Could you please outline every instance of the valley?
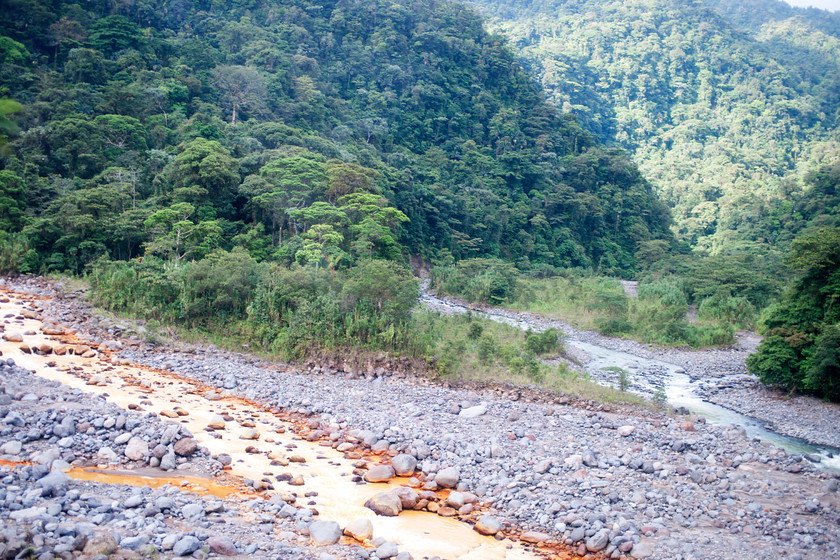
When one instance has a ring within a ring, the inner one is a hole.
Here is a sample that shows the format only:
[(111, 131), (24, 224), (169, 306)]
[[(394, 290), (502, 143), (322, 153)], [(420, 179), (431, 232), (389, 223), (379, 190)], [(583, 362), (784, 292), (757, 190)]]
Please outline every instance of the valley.
[[(182, 524), (188, 504), (210, 499), (170, 489), (144, 490), (63, 479), (65, 488), (53, 494), (23, 491), (38, 481), (14, 479), (30, 467), (5, 468), (10, 482), (3, 503), (5, 521), (66, 525), (64, 510), (75, 513), (67, 497), (95, 491), (124, 497), (107, 502), (90, 531), (133, 529), (126, 544), (139, 534), (147, 545), (171, 554), (162, 544), (224, 537), (253, 556), (287, 554), (289, 558), (383, 558), (346, 540), (323, 548), (313, 548), (314, 521), (337, 521), (342, 530), (356, 516), (373, 518), (374, 538), (383, 537), (414, 558), (496, 558), (493, 547), (500, 542), (500, 558), (593, 556), (669, 558), (733, 558), (733, 554), (819, 558), (836, 553), (836, 477), (800, 456), (750, 438), (742, 428), (715, 426), (694, 417), (682, 417), (628, 405), (571, 404), (560, 395), (513, 387), (460, 388), (395, 372), (347, 369), (333, 363), (298, 368), (199, 345), (150, 346), (129, 333), (129, 324), (97, 316), (74, 292), (62, 295), (54, 284), (31, 281), (6, 286), (4, 333), (41, 331), (39, 320), (74, 332), (73, 342), (91, 347), (91, 357), (21, 354), (17, 343), (4, 342), (3, 356), (19, 366), (4, 365), (3, 460), (43, 462), (34, 478), (69, 467), (93, 466), (163, 473), (155, 444), (182, 466), (167, 474), (223, 475), (220, 480), (239, 489), (245, 496), (222, 500), (224, 513), (203, 513), (189, 527)], [(354, 474), (355, 461), (386, 463), (398, 454), (414, 457), (420, 486), (454, 469), (456, 494), (475, 495), (480, 501), (474, 512), (447, 517), (427, 513), (431, 521), (410, 512), (388, 519), (364, 513), (363, 503), (380, 485), (340, 485)], [(58, 428), (62, 416), (138, 418), (122, 425), (88, 429), (88, 435), (64, 435)], [(176, 499), (180, 509), (165, 512), (146, 521), (125, 504), (132, 494), (153, 503), (163, 497)], [(509, 541), (484, 541), (461, 518), (474, 524), (480, 514), (498, 519)], [(195, 456), (183, 457), (167, 449), (177, 437), (196, 440)], [(228, 416), (224, 430), (205, 430), (215, 411)], [(127, 448), (130, 437), (149, 442), (138, 456)], [(28, 334), (23, 343), (56, 345), (40, 334)], [(262, 433), (257, 439), (238, 439), (251, 429)], [(287, 485), (299, 473), (303, 486)], [(211, 522), (219, 514), (227, 520), (223, 525)], [(300, 455), (304, 463), (289, 462), (292, 455)], [(412, 541), (412, 530), (419, 530), (420, 540)], [(81, 403), (85, 412), (67, 404)]]
[(537, 0), (364, 0), (134, 0), (130, 1), (6, 0), (0, 26), (0, 560), (141, 560), (230, 557), (275, 560), (699, 560), (840, 558), (840, 97), (840, 14), (792, 8), (777, 0)]

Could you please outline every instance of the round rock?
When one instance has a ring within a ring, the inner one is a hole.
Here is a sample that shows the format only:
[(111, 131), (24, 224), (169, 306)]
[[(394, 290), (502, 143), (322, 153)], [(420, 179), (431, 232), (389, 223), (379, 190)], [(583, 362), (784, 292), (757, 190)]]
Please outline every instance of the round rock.
[(484, 515), (479, 518), (474, 527), (475, 530), (481, 534), (486, 535), (495, 535), (502, 530), (502, 523), (494, 517), (489, 515)]
[(435, 477), (435, 482), (440, 486), (446, 488), (454, 488), (457, 484), (460, 478), (460, 473), (458, 469), (454, 467), (450, 467), (440, 470)]
[(398, 516), (402, 509), (402, 502), (399, 496), (392, 492), (380, 492), (372, 497), (365, 503), (365, 507), (374, 511), (377, 515), (388, 516)]
[(370, 520), (365, 518), (360, 518), (353, 521), (345, 527), (344, 534), (360, 542), (363, 542), (371, 538), (373, 534), (373, 526)]
[(126, 446), (124, 453), (127, 458), (134, 461), (138, 461), (144, 459), (149, 453), (149, 448), (148, 443), (141, 438), (137, 437), (132, 437)]
[(176, 454), (184, 457), (188, 457), (192, 455), (196, 450), (198, 446), (197, 441), (193, 438), (184, 438), (179, 440), (174, 444), (173, 449)]
[(233, 556), (238, 554), (238, 551), (235, 545), (228, 537), (222, 536), (214, 536), (207, 539), (206, 543), (212, 553), (213, 553), (225, 556)]
[(314, 521), (309, 527), (310, 536), (315, 544), (321, 546), (325, 546), (335, 544), (339, 539), (342, 533), (341, 529), (337, 522), (331, 521)]
[(609, 529), (602, 529), (587, 539), (585, 544), (588, 551), (593, 552), (597, 552), (606, 548), (609, 542)]
[(390, 461), (394, 471), (397, 476), (412, 476), (416, 468), (417, 462), (416, 458), (408, 454), (399, 454)]
[(365, 481), (373, 483), (380, 482), (386, 482), (392, 479), (395, 475), (395, 469), (390, 465), (376, 465), (371, 468), (365, 473), (364, 478)]
[(201, 547), (201, 541), (195, 537), (188, 534), (176, 542), (172, 549), (173, 554), (180, 556), (190, 555)]

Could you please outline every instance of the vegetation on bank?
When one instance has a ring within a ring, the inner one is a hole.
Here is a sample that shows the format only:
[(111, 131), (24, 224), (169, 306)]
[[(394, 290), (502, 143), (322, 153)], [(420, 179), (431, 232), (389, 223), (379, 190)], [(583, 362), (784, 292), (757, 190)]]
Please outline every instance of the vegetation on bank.
[[(546, 341), (524, 333), (495, 339), (501, 349), (507, 339), (519, 341), (514, 349), (486, 357), (481, 337), (464, 339), (456, 318), (440, 320), (435, 328), (459, 333), (440, 337), (408, 311), (416, 298), (416, 284), (405, 266), (411, 254), (436, 265), (439, 289), (489, 303), (521, 306), (577, 307), (602, 331), (668, 344), (719, 344), (730, 336), (732, 324), (749, 324), (755, 311), (777, 298), (779, 279), (771, 253), (764, 263), (750, 244), (703, 260), (674, 241), (669, 211), (622, 151), (604, 148), (570, 116), (551, 105), (499, 36), (486, 33), (482, 19), (459, 3), (409, 0), (351, 3), (271, 0), (258, 5), (152, 0), (112, 4), (12, 0), (0, 25), (0, 271), (89, 274), (101, 306), (198, 331), (226, 332), (256, 346), (296, 359), (326, 349), (357, 348), (433, 358), (446, 375), (465, 375), (478, 363), (503, 374), (547, 381), (554, 373), (532, 367)], [(737, 228), (761, 224), (771, 239), (787, 239), (836, 222), (836, 165), (810, 174), (810, 196), (786, 200), (769, 210), (744, 201)], [(591, 279), (601, 274), (643, 277), (638, 301), (623, 300), (613, 281)], [(684, 322), (687, 305), (697, 306), (699, 324)], [(454, 368), (456, 350), (463, 350), (465, 369)], [(719, 198), (713, 188), (702, 195), (710, 203)]]
[(800, 274), (780, 302), (769, 308), (762, 319), (761, 330), (765, 337), (757, 352), (748, 358), (749, 371), (758, 375), (764, 382), (790, 390), (810, 393), (840, 402), (840, 227), (822, 229), (798, 239), (794, 245), (787, 263)]
[(0, 97), (14, 98), (18, 104), (0, 103), (4, 119), (16, 122), (0, 161), (0, 228), (14, 238), (19, 269), (29, 272), (69, 271), (79, 274), (96, 259), (126, 260), (152, 254), (165, 259), (200, 260), (215, 249), (244, 248), (255, 260), (349, 268), (365, 257), (404, 261), (409, 253), (440, 263), (484, 255), (502, 258), (526, 269), (535, 264), (594, 267), (604, 272), (634, 271), (639, 243), (651, 240), (671, 241), (669, 212), (622, 152), (604, 149), (575, 122), (544, 101), (541, 90), (518, 65), (502, 38), (486, 33), (482, 19), (462, 3), (401, 0), (353, 3), (270, 0), (259, 5), (155, 0), (113, 4), (13, 0), (0, 21)]
[(677, 268), (681, 273), (651, 272), (639, 282), (638, 298), (627, 298), (619, 280), (582, 271), (542, 268), (524, 276), (507, 263), (485, 259), (465, 260), (450, 266), (433, 268), (430, 285), (440, 294), (457, 296), (472, 301), (560, 318), (579, 328), (595, 330), (607, 335), (626, 337), (662, 345), (686, 345), (694, 347), (721, 346), (733, 344), (735, 330), (752, 329), (759, 309), (777, 296), (781, 283), (771, 279), (767, 271), (755, 270), (755, 263), (735, 257), (712, 257), (705, 259), (685, 258)]
[(295, 265), (288, 267), (258, 262), (239, 248), (231, 252), (216, 250), (201, 261), (189, 261), (175, 267), (155, 258), (129, 262), (100, 261), (93, 266), (87, 280), (91, 283), (93, 303), (116, 313), (144, 319), (154, 338), (163, 325), (170, 325), (186, 336), (208, 338), (232, 347), (247, 344), (251, 350), (299, 362), (345, 351), (354, 355), (387, 352), (393, 356), (422, 359), (445, 380), (533, 385), (583, 398), (607, 402), (639, 402), (637, 398), (598, 385), (568, 368), (561, 359), (553, 366), (543, 360), (561, 357), (563, 349), (561, 337), (552, 329), (537, 334), (472, 316), (446, 316), (416, 308), (419, 284), (406, 268), (386, 260), (370, 260), (342, 272)]
[[(352, 3), (271, 0), (257, 5), (146, 0), (130, 3), (12, 0), (0, 24), (0, 270), (35, 273), (68, 272), (89, 277), (96, 302), (103, 307), (196, 332), (225, 333), (254, 347), (294, 359), (343, 348), (431, 358), (445, 375), (462, 375), (438, 329), (448, 332), (454, 319), (414, 318), (408, 311), (416, 300), (416, 283), (405, 266), (411, 254), (441, 265), (472, 257), (501, 258), (524, 271), (539, 265), (592, 267), (604, 272), (633, 272), (640, 243), (656, 240), (672, 246), (669, 212), (622, 152), (604, 149), (573, 120), (546, 103), (534, 80), (518, 66), (503, 39), (485, 32), (482, 18), (461, 3), (410, 0)], [(521, 341), (496, 355), (474, 358), (490, 371), (534, 381), (550, 376), (534, 366), (540, 345), (523, 333)], [(468, 352), (488, 336), (465, 343)]]
[(201, 331), (225, 331), (245, 339), (252, 347), (278, 354), (288, 359), (299, 359), (313, 355), (319, 351), (348, 347), (395, 352), (422, 357), (426, 348), (413, 336), (410, 311), (418, 299), (417, 281), (405, 267), (386, 260), (369, 260), (349, 269), (338, 272), (320, 268), (259, 263), (241, 248), (231, 252), (217, 250), (201, 261), (183, 263), (176, 267), (153, 257), (131, 263), (104, 261), (95, 266), (88, 277), (92, 287), (94, 303), (110, 310), (144, 318), (162, 324), (170, 323)]

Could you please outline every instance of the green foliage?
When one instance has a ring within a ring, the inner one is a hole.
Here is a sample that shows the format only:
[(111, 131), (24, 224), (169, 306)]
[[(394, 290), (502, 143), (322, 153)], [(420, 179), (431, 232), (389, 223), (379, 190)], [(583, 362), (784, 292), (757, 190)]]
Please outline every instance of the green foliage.
[(736, 328), (747, 329), (753, 327), (756, 317), (756, 308), (749, 300), (743, 297), (731, 297), (725, 291), (721, 290), (714, 295), (703, 300), (698, 309), (698, 316), (700, 320), (714, 321), (732, 325)]
[[(0, 75), (9, 95), (27, 102), (20, 119), (22, 133), (8, 143), (14, 155), (4, 167), (27, 183), (27, 234), (39, 268), (81, 270), (93, 258), (130, 259), (159, 248), (160, 233), (130, 227), (182, 202), (194, 206), (193, 225), (216, 222), (220, 229), (202, 251), (180, 254), (180, 261), (199, 258), (217, 245), (227, 250), (245, 242), (260, 259), (340, 270), (370, 258), (400, 260), (410, 252), (441, 263), (472, 258), (495, 258), (529, 267), (593, 266), (604, 272), (632, 271), (639, 244), (658, 238), (670, 242), (668, 211), (653, 196), (652, 189), (621, 152), (602, 149), (574, 122), (549, 105), (499, 37), (485, 33), (480, 17), (456, 3), (416, 3), (394, 0), (371, 4), (313, 4), (308, 0), (225, 5), (223, 11), (169, 0), (124, 9), (59, 0), (47, 6), (39, 2), (13, 2), (0, 25)], [(109, 224), (80, 224), (93, 213), (72, 208), (73, 224), (56, 214), (64, 207), (104, 196), (102, 190), (115, 191), (114, 205), (94, 219)], [(486, 274), (472, 287), (477, 298), (497, 301), (509, 297), (510, 287), (496, 274)]]
[(91, 25), (90, 30), (89, 42), (93, 47), (107, 55), (111, 55), (119, 51), (138, 46), (142, 37), (139, 26), (122, 15), (112, 15), (97, 20)]
[(29, 249), (25, 237), (19, 234), (11, 234), (4, 231), (0, 231), (0, 274), (7, 274), (15, 272), (32, 272), (26, 264), (26, 259)]
[(625, 392), (629, 389), (630, 385), (630, 373), (623, 369), (618, 372), (618, 387), (621, 392)]
[(667, 395), (665, 391), (664, 385), (660, 385), (656, 390), (653, 395), (652, 400), (656, 405), (660, 406), (664, 406), (667, 402)]
[[(748, 249), (760, 255), (777, 246), (784, 251), (801, 219), (796, 210), (803, 179), (813, 167), (836, 161), (840, 107), (836, 93), (840, 84), (840, 20), (835, 13), (793, 8), (775, 0), (734, 1), (730, 0), (617, 2), (610, 0), (580, 0), (573, 2), (506, 0), (476, 0), (475, 5), (494, 18), (496, 28), (511, 39), (524, 63), (537, 74), (551, 101), (608, 144), (624, 147), (673, 209), (678, 239), (713, 253)], [(662, 254), (654, 238), (641, 243), (635, 257), (650, 264)]]
[(507, 301), (513, 294), (516, 287), (518, 272), (514, 266), (498, 259), (490, 259), (474, 258), (463, 260), (454, 265), (432, 268), (430, 279), (432, 287), (442, 294), (455, 295), (471, 301), (493, 304), (499, 304)]
[(26, 206), (24, 192), (24, 184), (23, 179), (12, 173), (6, 170), (0, 170), (0, 231), (19, 231), (23, 225)]
[(803, 384), (805, 390), (827, 396), (836, 400), (840, 395), (840, 324), (834, 324), (825, 326), (814, 342), (814, 348), (806, 364), (806, 373)]
[(27, 62), (31, 56), (27, 49), (23, 44), (5, 36), (0, 36), (0, 64), (22, 64)]
[(517, 328), (466, 315), (446, 316), (420, 310), (415, 317), (415, 329), (428, 355), (432, 356), (438, 371), (451, 378), (488, 381), (528, 383), (542, 383), (555, 376), (554, 369), (538, 359), (534, 347), (547, 353), (559, 352), (560, 346), (556, 331), (547, 335), (540, 333), (526, 333)]
[(257, 263), (244, 249), (238, 248), (232, 251), (216, 250), (200, 261), (182, 263), (175, 267), (164, 261), (149, 257), (140, 262), (100, 261), (92, 267), (89, 279), (94, 290), (94, 302), (108, 309), (195, 328), (214, 329), (220, 328), (251, 333), (248, 338), (255, 347), (278, 352), (289, 358), (302, 358), (319, 349), (351, 346), (405, 352), (411, 356), (418, 351), (410, 335), (411, 318), (409, 312), (418, 298), (417, 283), (408, 270), (392, 262), (369, 261), (338, 275), (324, 269), (294, 266), (290, 268)]
[(763, 382), (781, 387), (815, 394), (833, 400), (840, 400), (840, 372), (838, 348), (840, 341), (840, 305), (840, 228), (825, 228), (795, 239), (787, 264), (799, 272), (799, 277), (787, 292), (780, 303), (767, 309), (762, 319), (765, 338), (757, 352), (749, 357), (747, 363), (749, 370), (760, 377)]
[(8, 151), (6, 145), (10, 137), (16, 135), (19, 131), (18, 126), (9, 116), (22, 112), (23, 106), (19, 103), (10, 99), (0, 98), (0, 155), (5, 155)]
[(192, 221), (190, 218), (195, 214), (196, 208), (187, 202), (179, 202), (167, 208), (159, 210), (146, 219), (144, 225), (152, 234), (152, 239), (146, 246), (146, 252), (151, 255), (160, 255), (176, 263), (188, 257), (193, 258), (202, 258), (211, 250), (218, 246), (222, 231), (217, 221), (213, 220)]
[(638, 299), (631, 299), (626, 296), (621, 285), (616, 279), (581, 275), (567, 270), (565, 276), (542, 279), (520, 277), (515, 297), (508, 305), (514, 309), (536, 312), (551, 317), (557, 317), (582, 329), (594, 329), (604, 334), (632, 338), (646, 342), (672, 346), (688, 345), (693, 347), (724, 346), (734, 343), (734, 328), (751, 328), (756, 310), (746, 298), (726, 295), (725, 290), (702, 301), (697, 321), (689, 321), (687, 291), (690, 284), (685, 278), (669, 276), (640, 282)]
[(527, 331), (525, 337), (525, 345), (528, 351), (535, 355), (541, 355), (560, 352), (562, 348), (560, 341), (560, 336), (555, 328), (550, 328), (538, 333)]
[(687, 321), (688, 305), (686, 282), (682, 279), (673, 277), (665, 277), (655, 281), (639, 285), (638, 298), (632, 307), (630, 314), (630, 321), (633, 326), (633, 336), (643, 341), (666, 345), (686, 345), (694, 347), (721, 346), (729, 345), (734, 342), (733, 325), (732, 320), (722, 312), (719, 317), (714, 316), (714, 311), (723, 309), (723, 303), (715, 304), (716, 299), (706, 305), (704, 316), (699, 318), (707, 321), (691, 322)]

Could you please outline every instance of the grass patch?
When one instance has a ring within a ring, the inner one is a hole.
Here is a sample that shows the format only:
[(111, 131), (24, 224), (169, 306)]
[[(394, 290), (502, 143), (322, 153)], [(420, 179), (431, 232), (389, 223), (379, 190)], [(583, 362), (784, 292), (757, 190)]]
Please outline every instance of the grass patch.
[[(756, 306), (740, 290), (733, 292), (730, 285), (718, 284), (716, 291), (707, 286), (699, 286), (695, 278), (672, 275), (646, 279), (640, 282), (637, 298), (627, 298), (619, 279), (592, 275), (576, 270), (551, 269), (550, 274), (520, 274), (509, 264), (490, 259), (469, 259), (450, 266), (432, 268), (429, 285), (440, 294), (461, 297), (469, 301), (501, 306), (512, 310), (532, 312), (550, 318), (561, 319), (579, 329), (594, 330), (606, 335), (628, 338), (664, 346), (688, 346), (696, 348), (731, 345), (735, 342), (734, 331), (752, 328), (757, 314)], [(688, 317), (689, 305), (697, 307), (696, 317)]]
[(607, 319), (626, 313), (627, 301), (620, 282), (614, 278), (600, 277), (571, 276), (567, 277), (537, 278), (521, 277), (518, 282), (514, 297), (504, 305), (512, 310), (533, 312), (545, 316), (564, 320), (577, 328), (588, 330), (597, 330), (600, 323)]
[(487, 383), (509, 383), (519, 386), (531, 386), (603, 403), (624, 403), (643, 404), (644, 400), (636, 396), (597, 384), (586, 375), (581, 375), (562, 362), (558, 365), (546, 362), (563, 356), (562, 340), (555, 331), (534, 333), (468, 314), (451, 316), (420, 310), (414, 314), (416, 332), (422, 337), (427, 354), (442, 378), (452, 380)]
[(619, 281), (613, 278), (577, 276), (538, 278), (520, 278), (514, 296), (503, 306), (513, 310), (533, 312), (547, 317), (561, 319), (580, 329), (593, 330), (609, 336), (616, 336), (664, 346), (689, 346), (695, 348), (733, 345), (735, 331), (753, 327), (756, 310), (745, 298), (718, 293), (699, 301), (697, 319), (688, 320), (690, 297), (684, 282), (675, 276), (640, 283), (638, 298), (627, 298)]

